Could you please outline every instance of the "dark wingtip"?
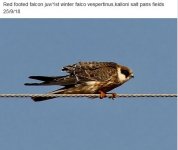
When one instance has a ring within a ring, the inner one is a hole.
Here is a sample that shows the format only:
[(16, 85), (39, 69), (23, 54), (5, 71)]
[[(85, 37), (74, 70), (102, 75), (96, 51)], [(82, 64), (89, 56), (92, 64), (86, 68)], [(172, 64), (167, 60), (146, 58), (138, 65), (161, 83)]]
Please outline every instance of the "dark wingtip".
[(37, 76), (29, 76), (28, 78), (32, 79), (36, 79)]
[(32, 86), (41, 85), (41, 83), (26, 83), (23, 85), (28, 86)]

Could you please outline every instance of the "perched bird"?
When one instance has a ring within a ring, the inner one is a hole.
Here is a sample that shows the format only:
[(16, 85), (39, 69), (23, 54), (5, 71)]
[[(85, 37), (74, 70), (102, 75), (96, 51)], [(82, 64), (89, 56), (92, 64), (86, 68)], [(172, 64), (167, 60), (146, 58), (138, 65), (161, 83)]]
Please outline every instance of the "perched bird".
[[(117, 87), (121, 85), (130, 79), (134, 77), (133, 73), (131, 69), (125, 66), (120, 65), (113, 62), (80, 62), (75, 64), (66, 66), (62, 68), (62, 71), (65, 71), (69, 74), (65, 76), (31, 76), (28, 78), (33, 79), (34, 79), (42, 81), (41, 83), (26, 83), (24, 84), (29, 86), (52, 85), (58, 85), (63, 86), (63, 87), (57, 90), (47, 93), (50, 94), (100, 94), (100, 98), (102, 98), (106, 97), (106, 93)], [(52, 98), (40, 97), (33, 97), (31, 98), (35, 101), (41, 101), (46, 100)], [(114, 99), (114, 95), (113, 93), (113, 97)]]

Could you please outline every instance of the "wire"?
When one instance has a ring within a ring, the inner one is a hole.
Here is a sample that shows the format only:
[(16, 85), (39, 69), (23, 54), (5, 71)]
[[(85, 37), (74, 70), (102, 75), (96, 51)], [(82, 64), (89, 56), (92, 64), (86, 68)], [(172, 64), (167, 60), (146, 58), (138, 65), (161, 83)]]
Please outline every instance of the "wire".
[[(44, 97), (54, 98), (57, 97), (84, 97), (95, 98), (99, 98), (100, 94), (0, 94), (0, 98), (5, 97), (12, 97), (10, 98), (17, 97)], [(142, 97), (156, 97), (154, 98), (163, 97), (177, 97), (177, 94), (115, 94), (114, 96), (117, 98), (121, 97), (123, 98), (127, 98)], [(109, 98), (113, 98), (113, 94), (107, 94), (105, 95)]]

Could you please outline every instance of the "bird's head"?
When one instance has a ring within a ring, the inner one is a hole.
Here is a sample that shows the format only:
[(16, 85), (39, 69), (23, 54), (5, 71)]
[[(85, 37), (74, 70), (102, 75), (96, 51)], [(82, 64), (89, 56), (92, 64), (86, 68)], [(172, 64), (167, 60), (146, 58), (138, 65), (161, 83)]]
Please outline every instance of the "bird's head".
[(134, 76), (133, 71), (129, 68), (125, 66), (119, 66), (118, 69), (118, 74), (119, 82), (123, 83), (127, 81), (132, 78), (134, 78)]

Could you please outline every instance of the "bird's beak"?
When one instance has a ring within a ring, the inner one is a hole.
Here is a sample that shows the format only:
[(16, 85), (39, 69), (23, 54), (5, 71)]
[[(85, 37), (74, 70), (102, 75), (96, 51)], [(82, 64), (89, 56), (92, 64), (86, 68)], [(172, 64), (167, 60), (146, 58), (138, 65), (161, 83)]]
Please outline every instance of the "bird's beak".
[(132, 72), (131, 77), (132, 78), (134, 78), (134, 74)]

